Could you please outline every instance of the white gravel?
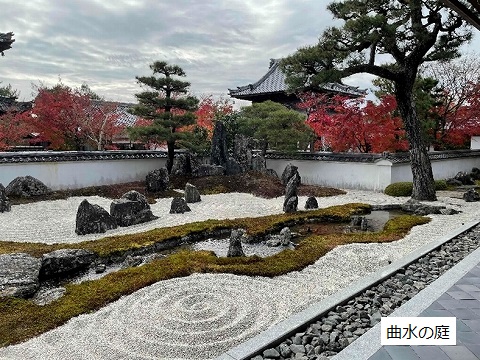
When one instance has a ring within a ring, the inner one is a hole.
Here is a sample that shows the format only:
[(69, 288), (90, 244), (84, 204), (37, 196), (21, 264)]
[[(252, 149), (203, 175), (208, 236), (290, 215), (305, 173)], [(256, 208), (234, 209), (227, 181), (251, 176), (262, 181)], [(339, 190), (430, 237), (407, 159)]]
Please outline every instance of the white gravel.
[[(447, 197), (440, 197), (436, 204), (447, 205), (463, 212), (454, 216), (432, 215), (431, 223), (416, 227), (402, 240), (387, 244), (354, 244), (338, 247), (304, 270), (273, 278), (254, 278), (224, 274), (195, 274), (188, 277), (162, 281), (123, 298), (95, 313), (79, 316), (60, 327), (21, 344), (0, 349), (0, 359), (208, 359), (216, 356), (274, 324), (345, 287), (355, 280), (399, 258), (429, 242), (452, 231), (464, 223), (478, 219), (480, 212), (478, 204)], [(14, 206), (11, 213), (3, 213), (0, 225), (0, 236), (3, 240), (71, 243), (86, 239), (94, 239), (102, 236), (82, 237), (76, 236), (73, 231), (76, 208), (83, 198), (73, 198), (66, 200)], [(106, 235), (142, 231), (155, 227), (166, 226), (211, 218), (231, 218), (247, 216), (259, 216), (281, 212), (282, 198), (267, 200), (244, 194), (223, 194), (202, 197), (202, 202), (191, 206), (192, 213), (174, 215), (168, 214), (170, 199), (160, 200), (152, 208), (153, 213), (161, 218), (154, 222), (130, 228), (110, 231)], [(318, 199), (321, 207), (354, 202), (377, 204), (403, 203), (406, 198), (392, 198), (379, 193), (360, 191), (350, 191), (345, 195)], [(96, 197), (88, 200), (108, 208), (109, 200)], [(299, 203), (303, 205), (306, 199), (301, 198)]]

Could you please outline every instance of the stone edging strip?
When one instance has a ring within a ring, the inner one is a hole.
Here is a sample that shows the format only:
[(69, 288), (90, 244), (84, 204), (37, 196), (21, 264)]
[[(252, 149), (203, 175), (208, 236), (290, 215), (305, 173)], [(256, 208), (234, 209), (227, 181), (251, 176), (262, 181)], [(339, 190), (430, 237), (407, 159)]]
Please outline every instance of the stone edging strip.
[(337, 306), (346, 302), (360, 293), (384, 280), (392, 275), (400, 269), (405, 267), (459, 235), (480, 223), (480, 219), (463, 225), (453, 232), (429, 243), (399, 260), (385, 267), (374, 273), (364, 277), (336, 293), (298, 313), (293, 315), (241, 344), (233, 348), (216, 358), (216, 360), (243, 360), (248, 359), (260, 353), (265, 349), (270, 347), (293, 334), (300, 328), (316, 320), (329, 311)]

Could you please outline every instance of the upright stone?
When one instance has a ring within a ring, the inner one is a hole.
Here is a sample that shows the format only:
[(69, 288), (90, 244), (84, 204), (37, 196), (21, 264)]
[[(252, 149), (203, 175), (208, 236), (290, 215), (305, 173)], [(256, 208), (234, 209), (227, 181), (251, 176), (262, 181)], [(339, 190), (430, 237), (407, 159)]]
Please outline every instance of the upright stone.
[(155, 192), (165, 191), (168, 187), (169, 181), (169, 177), (168, 172), (166, 168), (160, 168), (162, 169), (157, 169), (149, 172), (146, 177), (146, 191), (154, 193)]
[(229, 157), (226, 164), (226, 169), (225, 171), (226, 175), (236, 175), (240, 174), (244, 171), (242, 167), (238, 161), (234, 158), (233, 157)]
[(76, 220), (76, 226), (75, 230), (76, 234), (81, 235), (89, 234), (94, 233), (103, 233), (110, 229), (114, 229), (118, 227), (115, 219), (104, 209), (98, 205), (94, 204), (90, 204), (85, 198), (80, 204), (77, 211)]
[(201, 201), (201, 197), (199, 192), (197, 188), (193, 185), (189, 183), (187, 183), (185, 187), (185, 199), (186, 203), (192, 203), (199, 202)]
[(158, 218), (152, 214), (150, 206), (145, 196), (134, 190), (132, 190), (122, 195), (121, 198), (112, 202), (110, 208), (110, 213), (115, 219), (119, 226), (129, 226), (154, 220)]
[(27, 197), (47, 195), (53, 191), (46, 186), (43, 182), (31, 176), (26, 176), (24, 177), (18, 177), (11, 181), (8, 185), (5, 190), (7, 196), (16, 197)]
[(238, 229), (236, 230), (232, 230), (231, 233), (228, 252), (227, 253), (227, 257), (236, 257), (245, 256), (242, 246), (241, 241), (244, 234), (244, 230), (242, 229)]
[(301, 181), (300, 175), (296, 169), (294, 174), (289, 180), (286, 187), (284, 204), (283, 207), (284, 212), (293, 212), (297, 211), (298, 201), (297, 191)]
[(264, 173), (266, 172), (266, 162), (265, 157), (262, 156), (258, 154), (258, 155), (252, 158), (252, 165), (251, 167), (253, 171), (256, 171)]
[(237, 161), (242, 169), (242, 172), (246, 172), (252, 168), (252, 157), (253, 159), (252, 153), (254, 146), (254, 142), (252, 138), (240, 134), (236, 134), (234, 140), (233, 154), (233, 158)]
[(194, 167), (194, 162), (190, 153), (182, 153), (184, 154), (180, 154), (174, 158), (174, 162), (171, 173), (173, 175), (177, 175), (182, 176), (191, 175)]
[(11, 209), (11, 204), (7, 196), (6, 197), (6, 192), (4, 187), (0, 182), (0, 212), (9, 212)]
[(291, 177), (296, 173), (298, 173), (298, 167), (294, 166), (293, 164), (289, 163), (285, 168), (281, 176), (282, 183), (283, 185), (287, 185)]
[(172, 199), (170, 212), (171, 214), (176, 213), (183, 213), (191, 211), (184, 198), (182, 198), (176, 197)]
[(215, 165), (225, 167), (227, 163), (228, 159), (228, 152), (226, 138), (227, 134), (226, 129), (224, 125), (221, 121), (216, 121), (212, 139), (211, 156), (210, 161), (211, 165)]

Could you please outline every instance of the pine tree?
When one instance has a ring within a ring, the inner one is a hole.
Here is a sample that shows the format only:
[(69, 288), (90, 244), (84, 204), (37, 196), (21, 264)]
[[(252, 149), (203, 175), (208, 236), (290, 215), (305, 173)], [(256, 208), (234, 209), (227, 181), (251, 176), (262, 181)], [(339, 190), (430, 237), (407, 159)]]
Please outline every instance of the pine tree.
[(153, 140), (158, 143), (166, 141), (168, 154), (167, 170), (170, 174), (173, 164), (175, 147), (180, 143), (188, 147), (188, 141), (191, 136), (191, 132), (179, 131), (182, 127), (194, 124), (195, 120), (195, 116), (194, 112), (198, 104), (198, 99), (192, 96), (187, 95), (190, 83), (173, 78), (173, 76), (177, 76), (182, 77), (186, 76), (184, 71), (177, 65), (170, 65), (162, 61), (157, 61), (149, 66), (153, 72), (153, 76), (136, 77), (139, 84), (149, 87), (154, 91), (145, 91), (135, 95), (139, 104), (132, 109), (133, 114), (152, 121), (151, 125), (140, 127), (133, 127), (128, 130), (132, 138), (140, 138), (148, 140)]
[(472, 34), (469, 27), (465, 27), (461, 17), (446, 7), (440, 0), (339, 0), (331, 3), (328, 8), (335, 18), (343, 21), (343, 26), (327, 28), (320, 37), (318, 44), (300, 49), (294, 54), (283, 61), (283, 69), (287, 75), (287, 82), (293, 90), (305, 89), (310, 90), (318, 89), (325, 82), (338, 81), (353, 74), (368, 73), (392, 81), (399, 112), (402, 118), (410, 146), (410, 159), (413, 178), (413, 189), (412, 198), (420, 200), (436, 200), (432, 169), (419, 119), (416, 112), (413, 87), (418, 74), (419, 67), (425, 62), (459, 57), (459, 46), (471, 39)]

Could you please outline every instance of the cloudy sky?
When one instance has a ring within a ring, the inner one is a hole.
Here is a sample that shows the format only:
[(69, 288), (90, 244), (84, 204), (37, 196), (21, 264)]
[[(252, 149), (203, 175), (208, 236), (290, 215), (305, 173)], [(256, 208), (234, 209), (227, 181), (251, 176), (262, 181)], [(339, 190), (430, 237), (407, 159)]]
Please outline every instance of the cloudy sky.
[[(86, 82), (95, 92), (110, 100), (135, 102), (134, 94), (142, 90), (135, 80), (135, 76), (150, 75), (149, 64), (158, 59), (180, 65), (185, 71), (193, 93), (198, 96), (210, 94), (227, 97), (228, 89), (255, 82), (267, 71), (270, 58), (279, 58), (292, 53), (299, 47), (316, 43), (319, 35), (326, 27), (333, 24), (331, 14), (326, 11), (327, 0), (149, 0), (34, 0), (14, 2), (10, 0), (0, 0), (0, 7), (2, 11), (0, 32), (14, 32), (16, 41), (0, 60), (0, 80), (3, 85), (10, 83), (14, 88), (20, 90), (20, 100), (30, 100), (32, 96), (32, 83), (37, 85), (41, 82), (49, 86), (56, 84), (59, 78), (66, 84), (75, 88)], [(346, 81), (350, 84), (367, 88), (371, 86), (368, 76), (358, 75)], [(474, 40), (465, 50), (480, 49), (480, 35), (477, 31)]]

